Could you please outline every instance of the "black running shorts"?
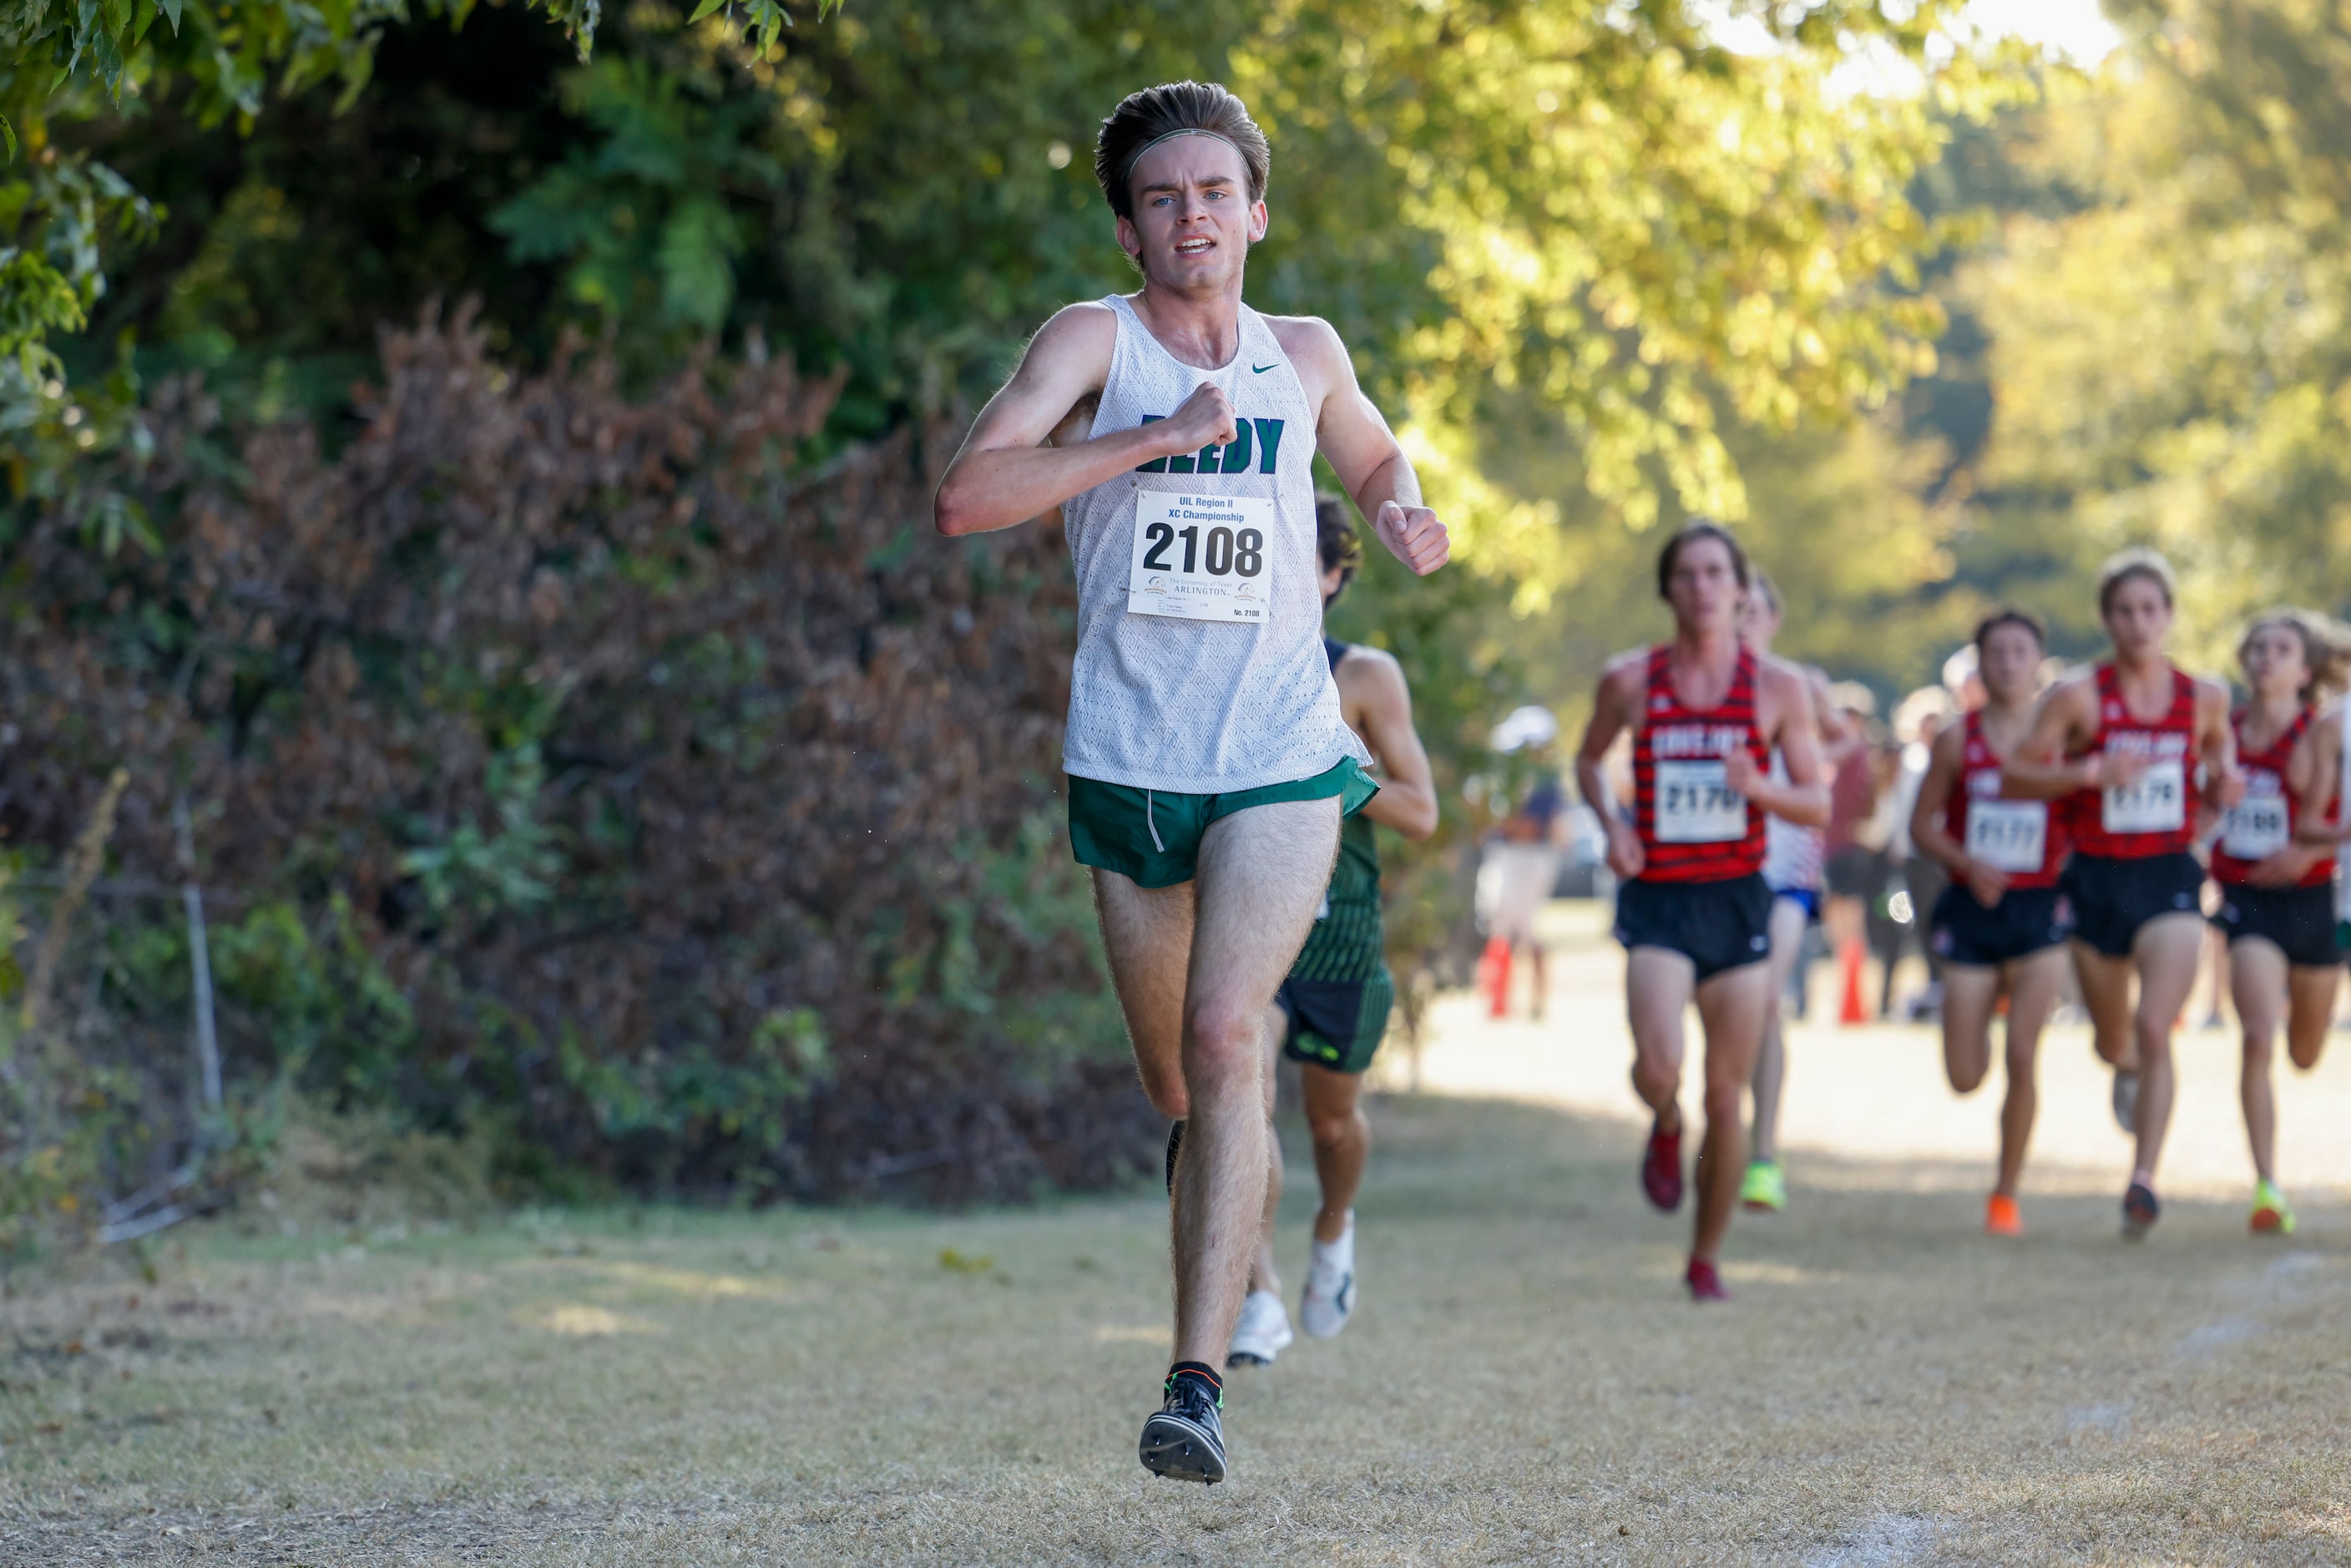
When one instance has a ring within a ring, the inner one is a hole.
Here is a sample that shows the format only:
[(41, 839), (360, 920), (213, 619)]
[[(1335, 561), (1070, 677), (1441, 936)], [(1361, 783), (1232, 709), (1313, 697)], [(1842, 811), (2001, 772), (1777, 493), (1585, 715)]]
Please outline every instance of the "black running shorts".
[(2330, 884), (2282, 888), (2223, 883), (2221, 906), (2211, 919), (2231, 944), (2249, 938), (2264, 938), (2281, 949), (2293, 967), (2328, 968), (2342, 960), (2335, 915), (2335, 888)]
[(2109, 957), (2128, 957), (2139, 929), (2153, 919), (2174, 914), (2199, 915), (2204, 867), (2192, 855), (2183, 852), (2140, 858), (2121, 858), (2075, 854), (2062, 875), (2059, 886), (2074, 904), (2074, 937)]
[(1341, 1072), (1360, 1073), (1367, 1069), (1384, 1036), (1395, 998), (1393, 980), (1384, 963), (1374, 974), (1364, 978), (1332, 980), (1285, 978), (1274, 999), (1289, 1019), (1282, 1051), (1291, 1060)]
[(2073, 920), (2070, 902), (2056, 887), (2010, 889), (1991, 910), (1982, 906), (1964, 883), (1949, 885), (1934, 904), (1929, 928), (1929, 950), (1947, 962), (1964, 966), (1996, 967), (2063, 944), (2070, 933)]
[(1760, 873), (1712, 882), (1626, 882), (1619, 887), (1614, 936), (1625, 948), (1658, 947), (1682, 954), (1693, 962), (1698, 982), (1730, 969), (1764, 961), (1769, 952), (1769, 924), (1773, 894)]

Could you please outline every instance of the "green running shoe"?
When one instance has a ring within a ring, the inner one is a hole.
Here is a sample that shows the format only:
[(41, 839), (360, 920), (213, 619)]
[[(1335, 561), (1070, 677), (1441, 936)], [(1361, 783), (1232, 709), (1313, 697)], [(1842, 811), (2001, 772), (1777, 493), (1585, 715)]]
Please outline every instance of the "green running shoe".
[(2249, 1227), (2254, 1234), (2287, 1236), (2294, 1233), (2295, 1227), (2294, 1213), (2282, 1192), (2270, 1180), (2259, 1180), (2257, 1184)]
[(1788, 1198), (1782, 1165), (1776, 1161), (1753, 1161), (1748, 1166), (1741, 1189), (1741, 1200), (1744, 1207), (1750, 1209), (1778, 1212), (1784, 1209)]

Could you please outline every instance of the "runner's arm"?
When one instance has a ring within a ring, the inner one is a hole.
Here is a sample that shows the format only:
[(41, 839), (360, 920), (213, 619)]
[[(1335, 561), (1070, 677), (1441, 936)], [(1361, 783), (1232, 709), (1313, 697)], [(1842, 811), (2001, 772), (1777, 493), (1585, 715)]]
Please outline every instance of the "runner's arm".
[(1638, 876), (1646, 862), (1637, 833), (1614, 799), (1606, 770), (1606, 756), (1635, 709), (1644, 683), (1639, 655), (1634, 653), (1617, 661), (1604, 673), (1596, 691), (1594, 708), (1575, 759), (1576, 780), (1583, 801), (1597, 814), (1609, 841), (1608, 864), (1618, 876), (1628, 879)]
[(2053, 800), (2082, 790), (2100, 789), (2108, 773), (2106, 759), (2098, 754), (2068, 758), (2066, 754), (2077, 742), (2085, 744), (2095, 734), (2095, 688), (2079, 677), (2061, 682), (2043, 695), (2025, 737), (2002, 767), (2003, 791), (2021, 798)]
[(1426, 576), (1449, 559), (1449, 535), (1436, 513), (1424, 505), (1416, 474), (1380, 412), (1361, 390), (1352, 361), (1334, 329), (1318, 318), (1284, 318), (1275, 323), (1279, 339), (1310, 387), (1322, 394), (1316, 438), (1319, 450), (1387, 549), (1418, 575)]
[(1415, 841), (1427, 840), (1438, 826), (1438, 806), (1428, 757), (1413, 724), (1410, 692), (1400, 665), (1392, 655), (1376, 649), (1359, 648), (1349, 652), (1339, 671), (1349, 707), (1354, 710), (1350, 720), (1371, 751), (1381, 771), (1380, 790), (1362, 808), (1363, 815)]
[(935, 502), (935, 521), (941, 534), (954, 537), (1014, 527), (1148, 461), (1233, 440), (1233, 414), (1222, 391), (1205, 382), (1168, 418), (1089, 440), (1078, 413), (1098, 396), (1105, 383), (1116, 340), (1116, 322), (1104, 307), (1083, 305), (1063, 308), (1038, 332), (1012, 376), (985, 406), (943, 477)]
[(1780, 750), (1789, 781), (1778, 784), (1743, 750), (1736, 750), (1725, 758), (1727, 784), (1758, 808), (1797, 825), (1825, 830), (1830, 811), (1830, 796), (1821, 759), (1817, 724), (1813, 713), (1808, 684), (1802, 673), (1776, 660), (1763, 664), (1759, 672), (1761, 695), (1771, 697), (1777, 720), (1769, 741)]
[[(2313, 724), (2297, 748), (2297, 761), (2304, 769), (2301, 792), (2303, 809), (2295, 823), (2295, 839), (2303, 843), (2331, 850), (2351, 836), (2351, 826), (2326, 821), (2337, 800), (2342, 767), (2344, 710), (2339, 705), (2324, 714)], [(2301, 755), (2306, 749), (2306, 761)]]
[(1867, 738), (1860, 723), (1834, 705), (1825, 674), (1815, 667), (1806, 666), (1816, 722), (1820, 732), (1823, 764), (1830, 768), (1837, 768), (1864, 747)]
[(2237, 765), (2233, 729), (2230, 722), (2231, 697), (2228, 686), (2219, 681), (2200, 678), (2196, 681), (2198, 736), (2198, 756), (2207, 770), (2205, 799), (2220, 809), (2236, 804), (2245, 794), (2245, 779)]

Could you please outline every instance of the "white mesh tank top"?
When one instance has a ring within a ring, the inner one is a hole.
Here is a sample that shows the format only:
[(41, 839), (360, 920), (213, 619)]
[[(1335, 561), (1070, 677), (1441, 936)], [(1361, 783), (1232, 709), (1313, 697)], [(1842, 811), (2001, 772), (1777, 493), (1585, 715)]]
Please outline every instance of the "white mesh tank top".
[[(1315, 452), (1313, 417), (1298, 376), (1265, 319), (1244, 304), (1239, 309), (1238, 350), (1230, 364), (1207, 371), (1181, 363), (1154, 338), (1123, 296), (1104, 299), (1117, 318), (1116, 349), (1090, 435), (1098, 436), (1170, 416), (1202, 382), (1215, 382), (1229, 398), (1240, 430), (1233, 444), (1166, 459), (1105, 483), (1063, 505), (1079, 591), (1079, 634), (1063, 751), (1068, 774), (1131, 787), (1184, 793), (1224, 793), (1313, 777), (1350, 756), (1368, 765), (1370, 756), (1345, 725), (1321, 639), (1321, 598), (1311, 465)], [(1232, 623), (1133, 613), (1128, 608), (1138, 497), (1147, 491), (1270, 498), (1275, 520), (1264, 541), (1268, 606), (1262, 623)]]
[[(1772, 892), (1815, 891), (1821, 887), (1825, 852), (1823, 832), (1771, 815), (1766, 819), (1766, 853), (1761, 873)], [(1790, 782), (1782, 754), (1776, 747), (1771, 754), (1770, 779), (1782, 786)]]

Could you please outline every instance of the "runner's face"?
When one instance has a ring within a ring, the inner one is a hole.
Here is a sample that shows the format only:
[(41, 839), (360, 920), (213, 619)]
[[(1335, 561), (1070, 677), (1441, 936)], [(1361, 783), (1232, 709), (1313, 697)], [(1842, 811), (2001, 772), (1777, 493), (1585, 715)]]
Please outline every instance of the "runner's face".
[(1737, 629), (1744, 595), (1729, 549), (1716, 538), (1701, 538), (1687, 543), (1677, 552), (1668, 582), (1668, 598), (1678, 623), (1688, 631)]
[(1759, 653), (1769, 653), (1782, 622), (1782, 613), (1762, 592), (1750, 590), (1746, 598), (1742, 622), (1742, 636), (1747, 644)]
[(2027, 705), (2036, 694), (2043, 651), (2037, 639), (2022, 625), (2005, 624), (1994, 628), (1985, 638), (1980, 653), (1979, 671), (1987, 692), (2006, 709)]
[(2160, 584), (2145, 576), (2133, 576), (2124, 580), (2112, 593), (2104, 620), (2117, 653), (2145, 656), (2158, 653), (2173, 617), (2173, 609)]
[(2288, 626), (2273, 624), (2258, 628), (2247, 641), (2242, 662), (2249, 686), (2259, 695), (2272, 699), (2294, 697), (2309, 681), (2310, 674), (2301, 637)]
[(1238, 151), (1220, 138), (1183, 134), (1152, 148), (1137, 162), (1130, 176), (1134, 216), (1118, 220), (1119, 243), (1143, 269), (1147, 281), (1181, 291), (1211, 290), (1238, 284), (1250, 244), (1263, 237), (1269, 219), (1264, 203), (1249, 201), (1247, 168)]

